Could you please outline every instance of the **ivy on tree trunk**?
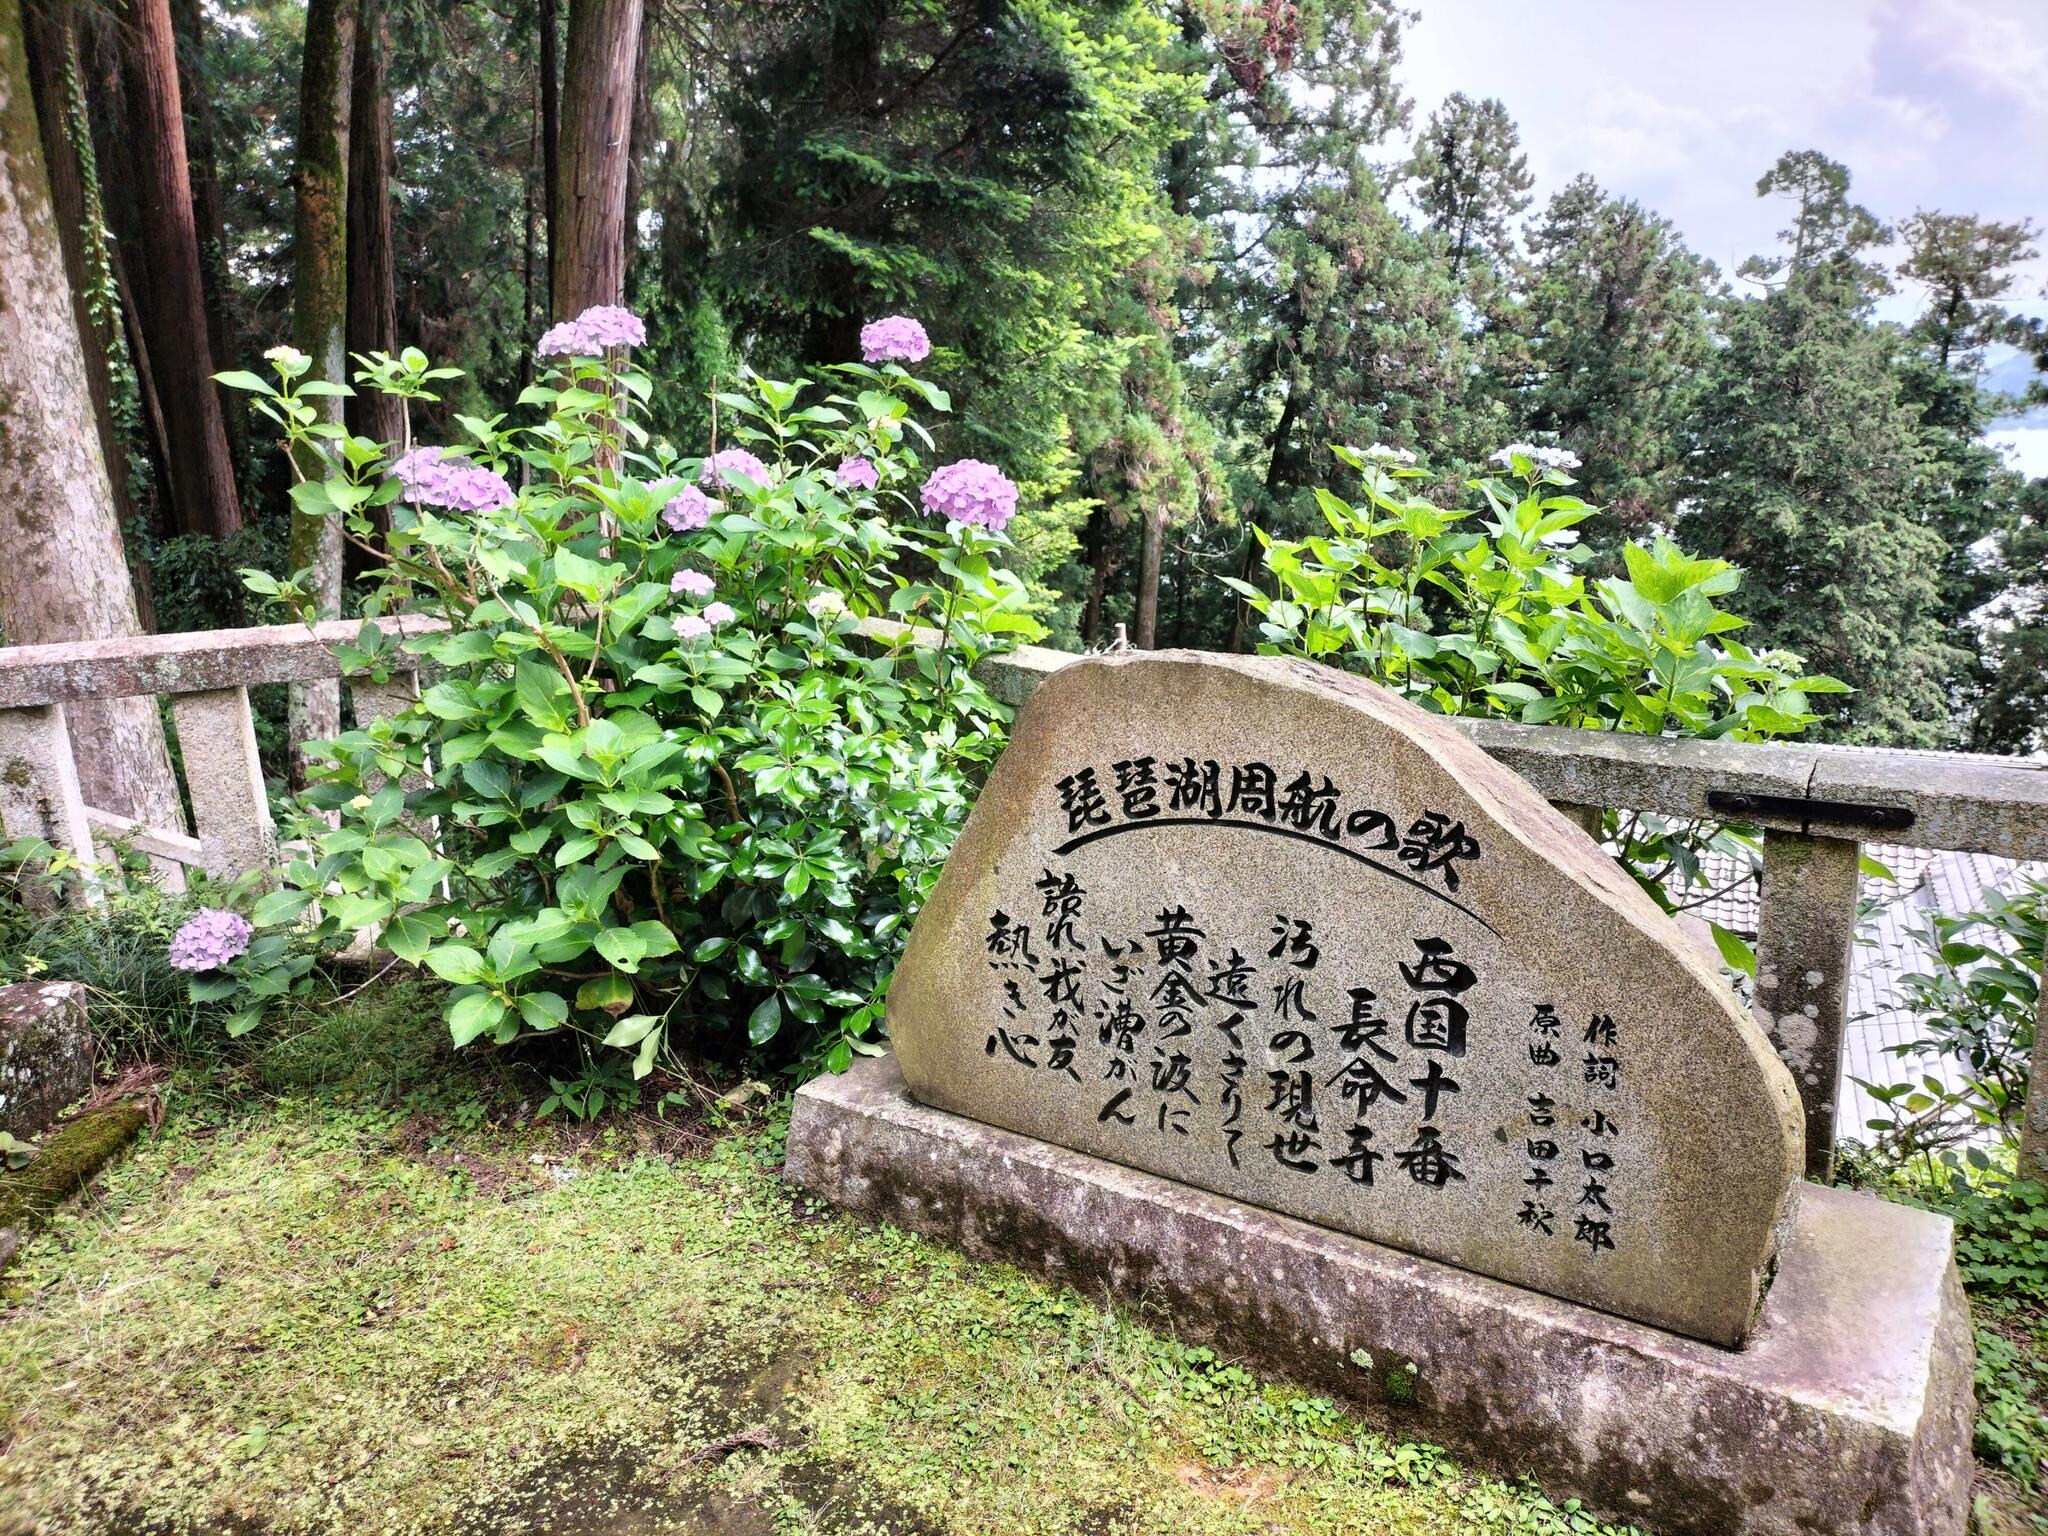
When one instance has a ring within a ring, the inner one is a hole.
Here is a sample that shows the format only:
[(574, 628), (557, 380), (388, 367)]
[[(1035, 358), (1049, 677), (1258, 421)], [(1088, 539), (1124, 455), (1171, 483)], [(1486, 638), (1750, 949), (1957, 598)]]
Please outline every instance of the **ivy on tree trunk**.
[[(10, 492), (0, 499), (0, 536), (9, 554), (0, 564), (0, 616), (8, 643), (27, 644), (132, 635), (140, 629), (81, 352), (81, 339), (56, 225), (35, 104), (29, 84), (20, 0), (0, 0), (0, 471)], [(65, 710), (86, 803), (170, 830), (182, 830), (180, 804), (153, 698), (76, 702)]]

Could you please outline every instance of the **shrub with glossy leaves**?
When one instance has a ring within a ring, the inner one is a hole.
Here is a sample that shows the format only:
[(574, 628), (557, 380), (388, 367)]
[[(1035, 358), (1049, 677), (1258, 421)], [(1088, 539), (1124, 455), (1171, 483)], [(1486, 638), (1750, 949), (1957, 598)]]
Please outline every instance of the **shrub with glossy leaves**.
[[(336, 516), (382, 570), (370, 612), (427, 611), (451, 627), (403, 647), (438, 673), (412, 709), (341, 734), (304, 803), (313, 853), (250, 907), (258, 928), (294, 928), (321, 943), (374, 927), (394, 952), (451, 982), (447, 1017), (458, 1043), (572, 1031), (628, 1052), (639, 1076), (669, 1053), (737, 1044), (840, 1066), (870, 1039), (900, 945), (1001, 739), (1000, 711), (969, 672), (980, 656), (1034, 633), (1020, 584), (995, 564), (1008, 542), (997, 529), (929, 518), (918, 503), (929, 440), (911, 407), (948, 408), (945, 394), (895, 366), (844, 365), (822, 386), (751, 377), (717, 399), (730, 441), (694, 457), (648, 441), (637, 419), (653, 389), (609, 327), (600, 354), (559, 356), (520, 400), (534, 420), (459, 418), (467, 439), (429, 462), (461, 462), (462, 497), (420, 496), (390, 471), (419, 449), (356, 439), (318, 419), (290, 362), (274, 383), (238, 374), (313, 473), (293, 491), (301, 515)], [(366, 359), (358, 382), (416, 398), (442, 373), (414, 352)], [(413, 663), (367, 624), (354, 663), (373, 674)], [(863, 630), (878, 617), (927, 626), (924, 644)], [(276, 981), (236, 961), (224, 975), (258, 992)], [(288, 601), (304, 593), (298, 579), (271, 585)], [(474, 495), (495, 476), (510, 495)]]
[[(1597, 510), (1570, 493), (1572, 458), (1562, 451), (1515, 444), (1493, 456), (1503, 472), (1470, 479), (1457, 489), (1479, 497), (1476, 511), (1445, 507), (1441, 480), (1406, 451), (1337, 447), (1337, 456), (1357, 471), (1364, 497), (1353, 504), (1321, 488), (1316, 494), (1330, 533), (1284, 542), (1255, 529), (1263, 548), (1268, 587), (1228, 580), (1257, 614), (1260, 652), (1302, 656), (1364, 674), (1431, 712), (1614, 731), (1751, 740), (1797, 735), (1815, 721), (1810, 696), (1846, 691), (1834, 678), (1806, 674), (1796, 654), (1739, 643), (1746, 622), (1718, 602), (1738, 588), (1742, 574), (1725, 561), (1693, 559), (1665, 538), (1624, 547), (1626, 574), (1588, 580), (1575, 527)], [(1711, 894), (1694, 896), (1706, 847), (1757, 863), (1756, 837), (1720, 826), (1609, 812), (1604, 833), (1640, 884), (1667, 908), (1702, 904)], [(1716, 928), (1724, 957), (1737, 972), (1753, 968), (1753, 956), (1738, 935)]]

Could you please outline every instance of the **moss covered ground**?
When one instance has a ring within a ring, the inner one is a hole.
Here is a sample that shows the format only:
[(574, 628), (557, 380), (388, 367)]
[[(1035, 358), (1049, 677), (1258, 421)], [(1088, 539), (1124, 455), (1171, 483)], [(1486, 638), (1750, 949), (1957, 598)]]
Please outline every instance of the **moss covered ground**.
[[(1162, 1337), (1138, 1318), (805, 1202), (775, 1177), (780, 1135), (772, 1112), (713, 1128), (632, 1115), (593, 1130), (527, 1118), (518, 1089), (439, 1060), (404, 1061), (333, 1048), (325, 1026), (288, 1042), (263, 1091), (174, 1090), (165, 1122), (27, 1249), (7, 1279), (0, 1340), (0, 1532), (447, 1533), (872, 1533), (1601, 1532), (1613, 1529), (1348, 1418), (1331, 1404)], [(349, 1089), (305, 1084), (307, 1074), (353, 1077)]]

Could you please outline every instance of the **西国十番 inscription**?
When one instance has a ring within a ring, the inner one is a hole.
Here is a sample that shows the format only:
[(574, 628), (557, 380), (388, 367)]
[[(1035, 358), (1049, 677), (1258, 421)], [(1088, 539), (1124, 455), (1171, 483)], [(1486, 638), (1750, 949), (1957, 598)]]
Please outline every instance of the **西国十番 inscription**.
[(1743, 1336), (1798, 1161), (1796, 1097), (1767, 1043), (1669, 921), (1575, 828), (1445, 726), (1369, 685), (1280, 661), (1162, 655), (1084, 661), (1055, 675), (1028, 706), (917, 927), (890, 996), (889, 1027), (911, 1089), (928, 1103), (1494, 1276), (1728, 1344)]

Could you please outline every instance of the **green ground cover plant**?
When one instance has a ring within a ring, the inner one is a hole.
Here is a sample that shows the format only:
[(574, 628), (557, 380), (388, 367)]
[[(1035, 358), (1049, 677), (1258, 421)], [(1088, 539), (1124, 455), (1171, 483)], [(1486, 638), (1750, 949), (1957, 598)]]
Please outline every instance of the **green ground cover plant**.
[[(23, 1531), (447, 1532), (894, 1532), (1112, 1533), (1367, 1530), (1398, 1536), (1624, 1536), (1621, 1530), (1353, 1418), (1330, 1403), (1154, 1331), (1145, 1319), (815, 1206), (775, 1176), (782, 1129), (771, 1100), (725, 1107), (687, 1124), (643, 1114), (589, 1126), (533, 1118), (537, 1081), (453, 1056), (404, 988), (252, 1035), (241, 1089), (225, 1092), (215, 1074), (173, 1080), (166, 1124), (28, 1251), (10, 1277), (0, 1321), (0, 1379), (11, 1384), (0, 1423), (0, 1530)], [(374, 1075), (317, 1085), (306, 1060), (346, 1061), (348, 1041), (410, 1016), (415, 1055), (393, 1086)], [(281, 1054), (283, 1040), (310, 1030), (333, 1033), (328, 1047)]]

